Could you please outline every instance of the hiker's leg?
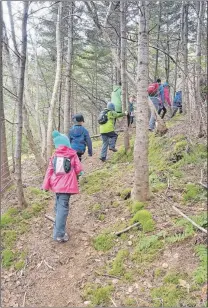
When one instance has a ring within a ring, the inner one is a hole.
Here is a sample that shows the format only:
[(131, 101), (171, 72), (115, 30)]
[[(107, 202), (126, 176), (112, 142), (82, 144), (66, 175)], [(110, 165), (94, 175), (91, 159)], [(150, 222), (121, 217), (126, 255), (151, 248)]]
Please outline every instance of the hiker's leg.
[[(149, 123), (149, 128), (152, 130), (154, 130), (155, 126), (156, 119), (155, 112), (153, 111), (151, 111), (151, 115)], [(151, 100), (157, 112), (159, 109), (159, 99), (156, 97), (151, 97)]]
[(167, 111), (166, 107), (164, 105), (163, 107), (163, 112), (161, 116), (162, 120), (164, 118)]
[(109, 136), (108, 138), (107, 134), (101, 134), (102, 140), (103, 142), (101, 151), (101, 155), (100, 157), (104, 159), (106, 159), (108, 146), (109, 144)]
[(118, 137), (118, 134), (114, 132), (110, 132), (109, 134), (108, 132), (109, 139), (110, 137), (109, 142), (109, 149), (115, 149), (116, 142)]
[(182, 106), (179, 106), (179, 112), (181, 115), (182, 111)]
[(77, 154), (80, 161), (81, 163), (83, 153), (79, 153), (79, 151)]
[(130, 116), (130, 124), (132, 125), (134, 121), (134, 116)]
[[(57, 192), (55, 195), (55, 203), (54, 207), (55, 219), (56, 219), (57, 206), (59, 194)], [(53, 238), (56, 239), (57, 235), (56, 237), (56, 232), (55, 221), (54, 223), (53, 234)]]
[(127, 118), (128, 128), (130, 126), (131, 118), (129, 113), (127, 116)]
[(57, 207), (55, 223), (55, 240), (57, 237), (62, 238), (63, 238), (66, 232), (65, 231), (67, 218), (69, 210), (69, 202), (70, 194), (66, 193), (59, 193), (59, 194), (57, 202)]

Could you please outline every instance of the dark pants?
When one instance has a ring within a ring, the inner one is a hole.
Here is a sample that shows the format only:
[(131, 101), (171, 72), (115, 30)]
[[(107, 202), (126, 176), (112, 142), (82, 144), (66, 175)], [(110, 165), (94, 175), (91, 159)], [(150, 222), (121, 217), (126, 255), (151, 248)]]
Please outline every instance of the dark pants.
[[(164, 106), (162, 107), (160, 107), (158, 111), (159, 116), (161, 114), (161, 117), (163, 119), (167, 111), (166, 107)], [(161, 113), (162, 111), (163, 111), (162, 115)]]
[(127, 116), (128, 126), (129, 128), (130, 124), (132, 125), (134, 120), (134, 116), (131, 116), (129, 113)]
[(56, 193), (56, 198), (54, 211), (56, 216), (55, 219), (53, 235), (54, 240), (58, 239), (56, 237), (63, 238), (66, 232), (65, 230), (66, 224), (67, 219), (69, 210), (69, 204), (70, 194), (68, 193)]
[(177, 105), (179, 106), (174, 105), (176, 106), (173, 106), (173, 113), (171, 117), (174, 117), (178, 110), (179, 110), (180, 115), (182, 112), (182, 105)]
[(101, 134), (101, 136), (103, 143), (101, 151), (101, 158), (106, 159), (108, 147), (109, 145), (109, 149), (115, 149), (116, 142), (118, 137), (118, 133), (117, 135), (113, 130), (113, 132), (105, 133), (106, 134)]
[(81, 163), (82, 157), (82, 156), (84, 153), (77, 152), (78, 157)]

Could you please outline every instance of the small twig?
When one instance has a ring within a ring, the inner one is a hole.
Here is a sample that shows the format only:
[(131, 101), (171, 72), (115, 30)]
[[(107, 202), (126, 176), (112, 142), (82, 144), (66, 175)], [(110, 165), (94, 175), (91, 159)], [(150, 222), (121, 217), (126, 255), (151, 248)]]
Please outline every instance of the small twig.
[(199, 182), (200, 185), (207, 189), (208, 189), (208, 186), (207, 185), (202, 183), (203, 182)]
[(141, 224), (138, 222), (126, 228), (125, 229), (115, 233), (115, 235), (119, 236), (120, 235), (128, 231), (134, 227), (138, 226)]
[(111, 297), (111, 300), (114, 306), (117, 307), (117, 306), (113, 299)]
[(25, 292), (24, 295), (23, 299), (23, 303), (22, 307), (25, 307), (26, 296), (27, 292)]
[(43, 261), (43, 259), (39, 264), (38, 262), (37, 268), (38, 268), (42, 265)]
[(53, 270), (55, 269), (51, 266), (44, 260), (45, 265), (50, 269)]
[(55, 219), (52, 217), (46, 214), (45, 213), (45, 218), (46, 218), (51, 221), (54, 222), (55, 222)]
[(120, 280), (120, 277), (107, 274), (103, 274), (96, 271), (95, 272), (96, 274), (100, 276), (112, 278)]

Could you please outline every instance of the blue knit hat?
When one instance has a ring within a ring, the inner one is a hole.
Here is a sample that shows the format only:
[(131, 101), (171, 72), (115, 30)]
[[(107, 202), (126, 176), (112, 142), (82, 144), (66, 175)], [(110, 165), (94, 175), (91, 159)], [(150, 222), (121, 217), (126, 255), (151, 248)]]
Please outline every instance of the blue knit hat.
[(107, 108), (108, 110), (115, 111), (115, 105), (113, 103), (109, 102), (108, 101)]
[(69, 140), (67, 136), (63, 134), (62, 134), (56, 130), (55, 129), (52, 133), (52, 136), (54, 144), (56, 149), (60, 146), (65, 146), (69, 148), (71, 148), (71, 145)]

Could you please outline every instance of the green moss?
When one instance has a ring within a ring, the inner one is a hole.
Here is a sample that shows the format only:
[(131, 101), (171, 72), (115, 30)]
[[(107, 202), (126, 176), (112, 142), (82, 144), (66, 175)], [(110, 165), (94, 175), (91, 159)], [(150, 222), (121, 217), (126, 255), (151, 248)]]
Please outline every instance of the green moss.
[(91, 211), (94, 213), (96, 213), (100, 211), (101, 209), (101, 205), (99, 204), (95, 204), (91, 206), (90, 207)]
[(164, 276), (165, 272), (163, 269), (157, 268), (156, 270), (155, 268), (154, 274), (155, 278), (161, 277)]
[(35, 215), (39, 213), (39, 212), (43, 210), (44, 207), (42, 207), (44, 206), (38, 203), (33, 203), (32, 206), (32, 213)]
[(164, 277), (163, 281), (166, 283), (170, 283), (175, 284), (177, 285), (178, 283), (180, 278), (181, 278), (179, 274), (180, 273), (176, 273), (172, 272), (174, 273), (169, 273)]
[(128, 250), (120, 250), (117, 254), (117, 255), (112, 264), (112, 268), (109, 272), (109, 274), (117, 276), (121, 276), (124, 275), (125, 272), (124, 261), (127, 257), (129, 254)]
[(100, 214), (98, 217), (98, 218), (100, 221), (104, 221), (105, 219), (105, 215), (104, 214)]
[(14, 244), (17, 238), (17, 232), (13, 230), (7, 230), (3, 232), (3, 243), (6, 248), (11, 248)]
[(193, 276), (194, 280), (197, 284), (201, 284), (206, 282), (207, 278), (207, 264), (208, 258), (207, 253), (207, 249), (205, 245), (197, 245), (195, 249), (197, 255), (200, 261), (200, 263), (197, 269), (194, 271)]
[(96, 237), (93, 241), (93, 245), (96, 250), (100, 251), (104, 251), (104, 252), (109, 250), (113, 247), (114, 243), (114, 236), (111, 234), (107, 234), (107, 233), (105, 234), (101, 234)]
[(35, 195), (42, 195), (46, 193), (46, 192), (36, 187), (27, 187), (28, 192)]
[(88, 285), (85, 287), (84, 294), (84, 299), (90, 301), (92, 306), (100, 305), (105, 306), (110, 303), (111, 296), (114, 288), (110, 285), (102, 287), (94, 285)]
[(130, 297), (129, 297), (125, 299), (123, 303), (125, 307), (133, 306), (136, 307), (137, 305), (137, 303), (135, 299)]
[(133, 282), (134, 280), (134, 276), (133, 272), (129, 271), (127, 272), (125, 272), (124, 275), (124, 280), (129, 282)]
[(121, 199), (122, 198), (124, 200), (128, 199), (129, 197), (130, 199), (131, 193), (131, 188), (127, 188), (123, 190), (120, 192)]
[(112, 207), (117, 208), (115, 207), (119, 207), (120, 203), (118, 201), (114, 201), (112, 204)]
[(15, 255), (12, 250), (8, 249), (6, 249), (2, 251), (2, 263), (3, 267), (10, 267), (12, 265), (15, 258)]
[(6, 227), (14, 223), (19, 212), (16, 208), (10, 208), (7, 212), (2, 215), (1, 216), (1, 227)]
[(171, 284), (169, 283), (160, 287), (152, 289), (150, 292), (153, 302), (154, 307), (180, 307), (183, 300), (187, 295), (187, 291), (179, 287), (178, 288), (175, 284)]
[(175, 143), (174, 148), (174, 153), (177, 153), (182, 152), (186, 150), (188, 144), (186, 140), (181, 140), (183, 141), (177, 141), (179, 142)]
[(24, 268), (25, 264), (24, 260), (20, 260), (16, 262), (14, 266), (17, 271), (18, 271)]
[(134, 142), (132, 139), (130, 142), (130, 148), (126, 154), (124, 147), (125, 146), (120, 147), (116, 153), (114, 154), (113, 155), (111, 161), (112, 164), (119, 163), (133, 162), (133, 154)]
[(133, 214), (134, 212), (134, 214), (138, 212), (140, 210), (144, 208), (147, 204), (144, 202), (135, 201), (131, 203), (131, 210)]
[(82, 187), (83, 191), (87, 192), (86, 193), (91, 195), (92, 194), (98, 192), (102, 190), (103, 186), (107, 187), (110, 184), (109, 179), (111, 177), (111, 173), (109, 170), (105, 170), (105, 169), (103, 170), (99, 170), (92, 173), (80, 180), (80, 184)]
[(131, 224), (132, 223), (140, 222), (142, 226), (143, 230), (147, 232), (152, 231), (154, 230), (154, 226), (155, 224), (152, 218), (152, 216), (150, 212), (146, 210), (140, 210), (135, 214), (131, 220)]
[(185, 202), (192, 201), (196, 201), (196, 202), (200, 200), (204, 197), (204, 200), (206, 197), (203, 189), (197, 185), (193, 184), (189, 183), (191, 184), (187, 184), (185, 189), (185, 193), (183, 195), (183, 199)]

